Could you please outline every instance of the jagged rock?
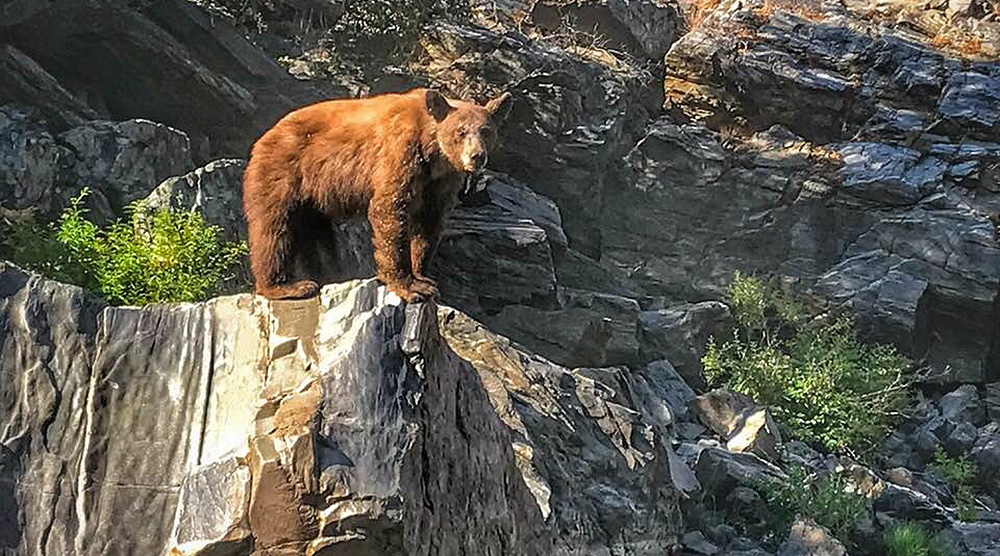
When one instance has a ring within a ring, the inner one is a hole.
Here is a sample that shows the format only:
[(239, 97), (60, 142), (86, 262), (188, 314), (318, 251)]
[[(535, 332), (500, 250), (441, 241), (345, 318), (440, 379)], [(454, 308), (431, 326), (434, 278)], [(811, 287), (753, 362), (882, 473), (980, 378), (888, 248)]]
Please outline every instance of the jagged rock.
[(677, 452), (690, 463), (704, 492), (720, 497), (725, 497), (737, 486), (754, 486), (762, 482), (781, 479), (784, 475), (778, 467), (750, 453), (737, 453), (716, 447), (697, 444), (682, 443)]
[(694, 304), (684, 304), (661, 309), (642, 312), (639, 316), (640, 350), (642, 360), (665, 358), (669, 359), (690, 384), (698, 386), (704, 384), (701, 360), (709, 340), (713, 338), (718, 342), (724, 342), (731, 336), (733, 323), (729, 308), (721, 302), (708, 301)]
[(490, 157), (493, 167), (524, 182), (559, 205), (566, 234), (575, 249), (592, 256), (599, 252), (601, 240), (599, 216), (604, 198), (604, 186), (608, 174), (627, 142), (622, 140), (630, 130), (628, 124), (645, 113), (638, 101), (647, 83), (642, 73), (626, 67), (614, 68), (566, 52), (512, 31), (502, 34), (484, 29), (439, 22), (431, 27), (421, 41), (424, 58), (421, 69), (446, 89), (467, 97), (485, 96), (490, 84), (483, 80), (484, 75), (499, 86), (513, 85), (514, 105), (501, 131), (502, 148)]
[[(438, 334), (438, 317), (430, 305), (403, 306), (372, 280), (327, 286), (317, 300), (270, 303), (246, 294), (192, 304), (114, 308), (74, 287), (53, 283), (0, 264), (0, 374), (0, 399), (8, 400), (3, 440), (0, 497), (17, 518), (0, 521), (2, 545), (14, 554), (162, 553), (171, 547), (175, 554), (323, 553), (337, 551), (414, 554), (469, 551), (569, 554), (596, 545), (650, 555), (677, 533), (676, 493), (659, 479), (669, 473), (658, 435), (641, 413), (605, 398), (605, 387), (517, 351), (457, 311), (441, 309), (440, 321), (448, 342)], [(574, 466), (556, 470), (540, 463), (558, 459)], [(556, 531), (591, 531), (564, 536)]]
[(968, 124), (981, 126), (993, 131), (1000, 130), (1000, 76), (990, 76), (974, 72), (956, 72), (950, 76), (938, 106), (939, 112), (947, 117), (955, 120), (960, 124)]
[(163, 179), (188, 169), (192, 165), (188, 137), (180, 131), (147, 120), (130, 120), (121, 122), (95, 121), (78, 126), (56, 135), (51, 134), (31, 119), (28, 113), (9, 105), (0, 109), (0, 126), (4, 138), (0, 143), (0, 157), (4, 163), (0, 171), (0, 183), (5, 185), (0, 201), (12, 208), (33, 207), (47, 216), (57, 212), (85, 186), (93, 192), (88, 200), (95, 218), (105, 220), (114, 216), (128, 203), (144, 197)]
[(561, 258), (557, 260), (556, 273), (559, 284), (564, 287), (598, 292), (636, 299), (642, 296), (641, 288), (630, 279), (627, 272), (613, 265), (603, 261), (595, 260), (570, 248)]
[(963, 422), (954, 428), (943, 441), (946, 452), (952, 455), (958, 455), (966, 453), (973, 445), (976, 440), (978, 432), (975, 426), (968, 422)]
[(788, 538), (779, 551), (777, 556), (847, 556), (847, 551), (841, 542), (832, 536), (828, 529), (817, 524), (812, 519), (798, 519), (793, 524)]
[(162, 181), (145, 199), (145, 203), (152, 208), (166, 208), (178, 210), (195, 210), (202, 214), (206, 222), (220, 227), (223, 240), (234, 241), (246, 239), (246, 222), (242, 215), (242, 176), (245, 163), (242, 159), (219, 159), (181, 176), (175, 176)]
[(68, 91), (51, 75), (35, 61), (16, 48), (10, 45), (0, 45), (0, 72), (6, 77), (0, 84), (0, 104), (10, 103), (21, 105), (33, 105), (38, 107), (43, 119), (49, 121), (57, 130), (61, 130), (83, 124), (86, 120), (98, 118), (98, 114)]
[(120, 122), (97, 121), (78, 126), (59, 135), (58, 140), (73, 151), (75, 159), (69, 170), (74, 181), (78, 184), (101, 190), (118, 211), (127, 204), (145, 196), (163, 179), (184, 171), (192, 166), (189, 138), (183, 132), (155, 122), (137, 119)]
[(595, 34), (601, 37), (606, 48), (630, 53), (640, 58), (661, 59), (678, 36), (683, 26), (683, 17), (681, 4), (671, 0), (538, 0), (531, 14), (533, 23), (544, 33), (564, 32), (561, 27), (569, 26), (578, 32)]
[(72, 158), (72, 153), (64, 146), (59, 144), (53, 136), (31, 119), (29, 113), (11, 105), (5, 105), (0, 108), (0, 202), (8, 208), (19, 209), (34, 207), (44, 212), (51, 212), (59, 209), (72, 193), (60, 191), (63, 169)]
[(694, 398), (691, 403), (691, 407), (703, 423), (723, 438), (728, 449), (734, 452), (750, 452), (773, 461), (778, 460), (781, 437), (776, 424), (767, 409), (754, 403), (751, 399), (737, 392), (724, 388), (720, 388)]
[(614, 331), (611, 324), (600, 315), (588, 309), (576, 308), (549, 310), (519, 305), (506, 306), (499, 314), (489, 318), (487, 323), (499, 332), (512, 338), (529, 350), (562, 365), (571, 366), (604, 366), (608, 359), (608, 351)]
[[(299, 104), (331, 96), (334, 91), (319, 91), (314, 84), (296, 80), (250, 41), (227, 20), (213, 16), (192, 3), (182, 0), (126, 3), (98, 0), (89, 3), (53, 2), (27, 9), (18, 1), (17, 17), (0, 18), (6, 41), (30, 57), (105, 119), (122, 120), (143, 117), (186, 131), (196, 141), (195, 151), (203, 157), (244, 157), (252, 141), (283, 114)], [(176, 175), (191, 168), (172, 171)]]
[(633, 299), (608, 294), (566, 289), (563, 293), (565, 300), (564, 306), (569, 309), (578, 308), (587, 309), (602, 319), (610, 327), (610, 334), (603, 363), (605, 365), (633, 364), (637, 362), (639, 350), (638, 325), (640, 310), (638, 302)]
[(699, 531), (694, 531), (685, 534), (682, 538), (682, 543), (685, 549), (685, 553), (689, 553), (698, 555), (713, 556), (719, 553), (720, 549), (706, 538), (704, 534)]
[(1000, 552), (1000, 523), (975, 522), (975, 523), (956, 522), (951, 525), (950, 530), (946, 530), (943, 534), (944, 538), (951, 540), (963, 553), (972, 556), (997, 556)]
[[(515, 349), (511, 344), (458, 312), (441, 309), (442, 332), (454, 351), (477, 368), (500, 417), (512, 431), (519, 466), (541, 507), (552, 507), (550, 521), (557, 530), (574, 532), (555, 543), (559, 554), (607, 546), (609, 553), (661, 554), (679, 533), (680, 519), (676, 494), (668, 479), (673, 475), (669, 446), (662, 444), (657, 410), (654, 396), (672, 384), (649, 374), (640, 382), (629, 372), (600, 373), (573, 373)], [(577, 430), (590, 439), (585, 446), (572, 430)], [(560, 499), (575, 509), (559, 510)], [(588, 530), (589, 541), (575, 532)], [(558, 461), (558, 472), (549, 465)]]
[(995, 382), (985, 386), (986, 395), (984, 397), (984, 401), (986, 408), (988, 419), (993, 421), (1000, 422), (1000, 382)]
[(843, 159), (843, 184), (849, 193), (881, 205), (912, 205), (941, 187), (944, 176), (948, 168), (944, 162), (934, 157), (922, 157), (920, 152), (913, 149), (878, 143), (861, 143), (856, 142), (833, 146)]
[(650, 59), (661, 60), (676, 39), (683, 24), (683, 17), (681, 5), (673, 0), (608, 0), (608, 6), (617, 19), (630, 30), (635, 39)]
[(882, 488), (873, 499), (872, 506), (877, 513), (881, 512), (895, 520), (911, 520), (944, 524), (951, 520), (952, 514), (936, 498), (914, 488), (889, 482), (882, 482)]
[(977, 478), (984, 492), (995, 497), (1000, 497), (1000, 425), (995, 421), (981, 429), (969, 453), (971, 458), (976, 462), (978, 471)]
[(956, 424), (970, 423), (976, 426), (984, 425), (986, 417), (983, 404), (975, 385), (963, 385), (943, 396), (939, 402), (942, 417)]

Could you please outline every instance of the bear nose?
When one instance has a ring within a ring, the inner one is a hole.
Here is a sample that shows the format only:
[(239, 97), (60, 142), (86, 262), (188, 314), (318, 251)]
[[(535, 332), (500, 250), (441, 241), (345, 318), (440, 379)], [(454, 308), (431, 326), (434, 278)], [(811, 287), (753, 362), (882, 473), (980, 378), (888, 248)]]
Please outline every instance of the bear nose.
[(472, 161), (474, 165), (478, 168), (484, 167), (487, 161), (487, 154), (483, 151), (472, 156)]

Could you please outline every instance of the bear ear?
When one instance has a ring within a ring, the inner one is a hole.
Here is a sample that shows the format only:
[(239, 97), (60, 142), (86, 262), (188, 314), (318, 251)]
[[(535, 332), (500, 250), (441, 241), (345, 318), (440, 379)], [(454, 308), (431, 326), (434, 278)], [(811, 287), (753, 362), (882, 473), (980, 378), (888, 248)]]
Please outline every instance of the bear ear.
[(513, 98), (510, 92), (505, 92), (490, 101), (484, 107), (491, 113), (492, 117), (498, 120), (502, 120), (506, 118), (513, 104)]
[(444, 96), (439, 92), (435, 90), (427, 90), (425, 96), (426, 108), (436, 121), (441, 121), (447, 116), (452, 109), (452, 107)]

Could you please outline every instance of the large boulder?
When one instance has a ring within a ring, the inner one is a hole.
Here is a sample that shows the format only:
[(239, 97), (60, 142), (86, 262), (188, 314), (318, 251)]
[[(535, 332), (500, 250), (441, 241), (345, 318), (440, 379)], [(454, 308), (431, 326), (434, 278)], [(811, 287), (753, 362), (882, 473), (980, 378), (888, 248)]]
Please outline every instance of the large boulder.
[(679, 517), (660, 436), (651, 419), (613, 391), (629, 391), (628, 382), (606, 385), (521, 353), (461, 313), (428, 305), (404, 305), (372, 280), (327, 286), (318, 299), (274, 303), (246, 294), (197, 303), (116, 308), (79, 289), (42, 279), (4, 263), (0, 268), (0, 400), (7, 426), (0, 452), (0, 503), (9, 510), (0, 521), (0, 548), (13, 554), (163, 554), (311, 554), (462, 553), (570, 554), (593, 549), (655, 555), (679, 533)]
[(71, 128), (61, 133), (54, 134), (45, 129), (34, 116), (34, 111), (11, 105), (0, 106), (0, 158), (4, 163), (0, 168), (0, 203), (16, 209), (32, 208), (50, 217), (66, 206), (68, 200), (86, 186), (92, 192), (88, 202), (96, 219), (105, 220), (119, 214), (127, 204), (145, 197), (161, 180), (186, 171), (192, 166), (190, 141), (185, 133), (165, 125), (142, 119), (119, 121), (94, 120)]

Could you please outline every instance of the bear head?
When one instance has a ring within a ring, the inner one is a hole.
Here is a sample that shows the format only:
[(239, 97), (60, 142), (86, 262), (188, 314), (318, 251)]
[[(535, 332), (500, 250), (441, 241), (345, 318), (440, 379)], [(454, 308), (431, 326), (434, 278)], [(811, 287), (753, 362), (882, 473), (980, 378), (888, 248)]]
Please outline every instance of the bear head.
[(508, 111), (512, 100), (511, 94), (506, 92), (491, 100), (484, 106), (462, 101), (447, 99), (437, 91), (427, 90), (426, 95), (427, 108), (437, 124), (435, 134), (438, 147), (443, 156), (456, 170), (472, 173), (478, 172), (486, 166), (489, 149), (496, 143), (497, 129)]

